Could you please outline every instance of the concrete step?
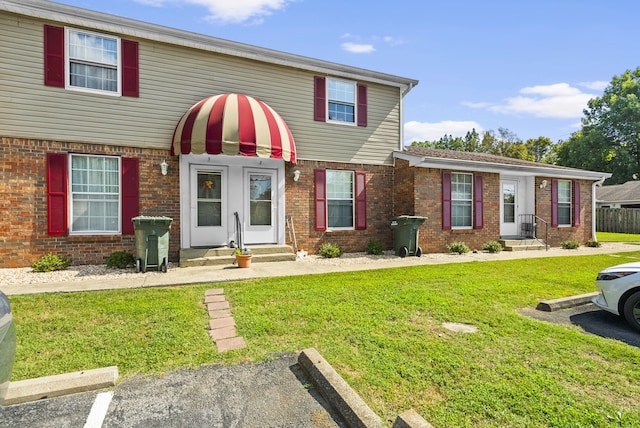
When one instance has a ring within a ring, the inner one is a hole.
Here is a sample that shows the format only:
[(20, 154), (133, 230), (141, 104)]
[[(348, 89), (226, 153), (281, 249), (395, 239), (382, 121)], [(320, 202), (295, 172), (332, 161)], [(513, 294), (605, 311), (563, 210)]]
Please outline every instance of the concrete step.
[[(217, 248), (197, 248), (181, 249), (180, 254), (180, 267), (205, 266), (233, 264), (235, 260), (234, 249), (227, 247), (219, 247)], [(252, 263), (284, 261), (296, 261), (296, 255), (291, 247), (286, 245), (254, 245), (249, 247), (252, 254)]]
[(504, 251), (529, 251), (546, 250), (546, 245), (537, 240), (531, 239), (524, 239), (520, 240), (512, 239), (506, 239), (502, 240), (498, 240), (503, 247)]

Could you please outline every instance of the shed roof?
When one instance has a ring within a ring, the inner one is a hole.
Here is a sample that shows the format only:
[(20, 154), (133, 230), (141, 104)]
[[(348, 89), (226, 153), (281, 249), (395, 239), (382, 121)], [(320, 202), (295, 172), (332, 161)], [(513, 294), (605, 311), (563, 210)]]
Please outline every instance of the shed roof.
[(408, 147), (400, 152), (394, 152), (394, 157), (408, 160), (412, 166), (442, 169), (449, 169), (465, 171), (490, 172), (514, 175), (535, 175), (560, 178), (577, 179), (582, 179), (598, 181), (611, 177), (610, 173), (591, 171), (512, 158), (499, 156), (483, 153), (458, 151), (416, 147)]
[(632, 202), (636, 203), (640, 202), (640, 181), (629, 181), (623, 184), (604, 186), (596, 189), (596, 201), (602, 203), (628, 203)]

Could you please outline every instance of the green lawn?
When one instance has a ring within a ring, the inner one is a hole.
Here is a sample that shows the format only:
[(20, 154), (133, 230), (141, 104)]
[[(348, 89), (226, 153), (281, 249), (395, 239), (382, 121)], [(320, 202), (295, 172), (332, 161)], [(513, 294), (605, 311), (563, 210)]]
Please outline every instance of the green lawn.
[(615, 242), (636, 243), (640, 243), (640, 234), (610, 233), (612, 232), (597, 232), (598, 241), (603, 242)]
[[(423, 266), (297, 277), (272, 278), (223, 284), (240, 334), (249, 348), (218, 355), (207, 334), (208, 317), (202, 302), (206, 286), (199, 286), (20, 296), (11, 297), (18, 331), (18, 351), (13, 380), (117, 364), (123, 379), (138, 373), (152, 375), (183, 366), (265, 360), (276, 354), (315, 347), (379, 415), (391, 424), (396, 415), (413, 407), (436, 427), (551, 426), (559, 427), (640, 426), (640, 349), (619, 342), (583, 333), (580, 327), (542, 322), (519, 315), (519, 308), (534, 307), (538, 301), (594, 291), (594, 278), (600, 268), (640, 258), (640, 252), (617, 255), (575, 256)], [(443, 322), (469, 323), (480, 328), (477, 334), (452, 333), (441, 326)]]

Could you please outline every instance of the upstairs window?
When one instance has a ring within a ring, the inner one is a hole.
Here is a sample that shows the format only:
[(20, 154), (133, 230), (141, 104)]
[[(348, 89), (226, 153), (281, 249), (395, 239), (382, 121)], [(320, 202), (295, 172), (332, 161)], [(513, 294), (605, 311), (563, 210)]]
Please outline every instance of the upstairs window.
[(66, 74), (66, 87), (77, 89), (120, 94), (120, 38), (100, 35), (67, 28), (66, 33), (67, 47), (66, 51), (67, 55), (65, 60), (68, 72)]
[(139, 71), (138, 42), (122, 39), (116, 36), (100, 34), (76, 29), (44, 25), (44, 81), (45, 85), (80, 91), (116, 96), (139, 97)]
[(368, 90), (366, 85), (357, 82), (319, 76), (315, 76), (314, 81), (314, 120), (325, 122), (355, 125), (366, 128), (368, 119)]
[(349, 123), (355, 123), (356, 110), (355, 106), (356, 98), (356, 87), (354, 82), (350, 82), (333, 79), (328, 79), (328, 120), (333, 121)]

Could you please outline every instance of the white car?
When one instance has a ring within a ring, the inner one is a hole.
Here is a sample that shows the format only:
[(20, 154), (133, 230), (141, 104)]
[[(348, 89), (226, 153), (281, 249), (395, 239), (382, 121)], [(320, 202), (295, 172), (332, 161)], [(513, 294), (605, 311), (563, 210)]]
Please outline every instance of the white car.
[(640, 262), (634, 262), (613, 266), (601, 271), (598, 275), (596, 281), (596, 285), (599, 295), (592, 300), (595, 305), (607, 311), (620, 316), (624, 316), (631, 327), (640, 332)]
[(0, 290), (0, 404), (4, 403), (10, 380), (16, 349), (16, 332), (9, 301), (4, 293)]

